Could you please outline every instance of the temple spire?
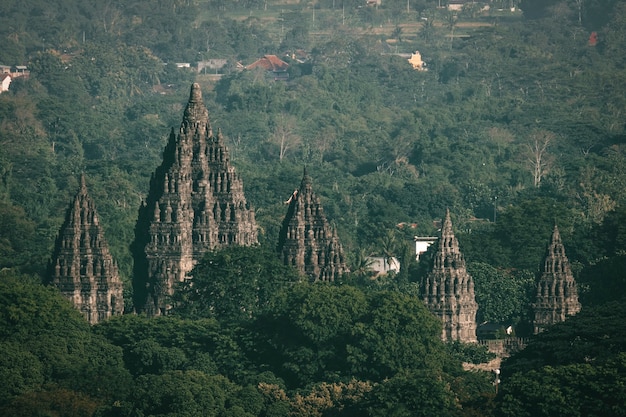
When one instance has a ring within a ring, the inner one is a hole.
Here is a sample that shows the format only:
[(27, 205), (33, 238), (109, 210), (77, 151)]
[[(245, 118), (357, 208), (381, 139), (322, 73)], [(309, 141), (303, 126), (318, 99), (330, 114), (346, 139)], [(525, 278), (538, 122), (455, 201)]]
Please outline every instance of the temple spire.
[(533, 305), (534, 315), (534, 334), (539, 333), (552, 324), (563, 321), (569, 316), (576, 314), (581, 308), (578, 298), (577, 287), (561, 238), (558, 228), (555, 224), (543, 263), (543, 271), (537, 283), (536, 301)]
[(208, 111), (203, 103), (200, 85), (195, 82), (191, 87), (189, 98), (178, 133), (172, 131), (169, 141), (163, 153), (163, 161), (153, 174), (146, 203), (140, 210), (133, 246), (133, 255), (135, 259), (134, 282), (135, 304), (138, 310), (151, 315), (165, 314), (169, 307), (166, 300), (173, 293), (176, 283), (183, 280), (207, 251), (226, 245), (251, 245), (257, 243), (257, 229), (253, 212), (245, 198), (241, 179), (230, 162), (229, 154), (220, 130), (215, 137), (210, 125)]
[(80, 192), (83, 193), (87, 193), (87, 191), (85, 175), (84, 173), (81, 173), (80, 182)]
[(331, 227), (326, 218), (320, 200), (312, 190), (312, 181), (305, 167), (299, 190), (295, 190), (287, 201), (288, 207), (279, 236), (278, 251), (284, 263), (295, 267), (307, 276), (310, 281), (335, 281), (348, 272), (343, 251), (335, 230)]
[(476, 317), (478, 306), (475, 300), (473, 279), (467, 271), (465, 261), (459, 247), (458, 241), (454, 234), (449, 210), (448, 208), (442, 225), (441, 236), (436, 244), (434, 256), (430, 271), (421, 284), (422, 299), (431, 312), (442, 320), (443, 327), (442, 336), (443, 341), (457, 340), (464, 342), (476, 342)]
[(94, 204), (88, 193), (84, 173), (80, 178), (80, 187), (67, 211), (65, 220), (59, 231), (49, 268), (49, 281), (65, 295), (92, 325), (115, 315), (122, 314), (124, 309), (123, 285), (119, 275), (117, 266), (110, 253), (101, 227), (98, 220), (98, 215)]

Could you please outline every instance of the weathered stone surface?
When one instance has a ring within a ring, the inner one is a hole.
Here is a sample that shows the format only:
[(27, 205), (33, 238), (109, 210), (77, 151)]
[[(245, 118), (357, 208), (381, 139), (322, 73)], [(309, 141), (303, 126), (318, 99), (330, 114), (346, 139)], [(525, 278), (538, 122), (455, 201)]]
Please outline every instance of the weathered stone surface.
[(534, 315), (534, 321), (533, 325), (535, 334), (540, 332), (550, 325), (563, 321), (568, 317), (579, 312), (581, 308), (578, 298), (577, 287), (557, 226), (555, 225), (547, 252), (544, 258), (544, 269), (537, 285), (537, 295), (533, 305)]
[(313, 191), (311, 178), (305, 170), (303, 178), (299, 189), (295, 190), (288, 202), (288, 210), (283, 222), (279, 237), (278, 251), (285, 265), (292, 265), (307, 276), (312, 281), (334, 281), (347, 271), (343, 250), (335, 230), (331, 228), (324, 214), (320, 200)]
[(81, 185), (67, 212), (65, 220), (58, 235), (49, 268), (50, 280), (75, 306), (92, 325), (115, 315), (124, 314), (123, 285), (118, 273), (118, 268), (111, 255), (100, 224), (94, 203), (88, 194), (84, 176), (81, 176)]
[(184, 279), (204, 253), (217, 247), (228, 245), (251, 245), (257, 243), (257, 228), (253, 210), (249, 206), (244, 196), (242, 180), (231, 165), (228, 151), (220, 132), (214, 134), (210, 124), (208, 111), (203, 103), (200, 85), (193, 84), (180, 128), (176, 134), (173, 129), (163, 154), (163, 161), (152, 176), (149, 193), (146, 200), (140, 209), (132, 249), (135, 262), (133, 284), (137, 309), (151, 315), (164, 314), (168, 308), (167, 297), (172, 295), (174, 284)]
[(441, 319), (443, 323), (442, 340), (447, 341), (476, 342), (476, 317), (478, 306), (475, 300), (473, 279), (467, 271), (465, 261), (459, 247), (458, 241), (453, 233), (449, 210), (447, 210), (442, 228), (441, 237), (435, 244), (435, 252), (430, 271), (421, 284), (420, 293), (424, 302), (431, 312)]

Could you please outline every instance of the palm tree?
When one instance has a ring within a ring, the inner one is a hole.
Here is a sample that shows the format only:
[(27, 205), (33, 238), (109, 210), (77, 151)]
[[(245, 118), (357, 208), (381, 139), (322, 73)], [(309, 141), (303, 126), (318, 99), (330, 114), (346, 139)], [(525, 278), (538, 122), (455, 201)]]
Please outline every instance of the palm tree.
[(350, 271), (358, 278), (370, 278), (374, 273), (371, 267), (373, 263), (372, 259), (364, 249), (360, 249), (357, 253), (350, 267)]
[(393, 230), (389, 230), (386, 235), (379, 239), (378, 242), (380, 250), (386, 264), (386, 270), (389, 270), (394, 259), (398, 251), (399, 245), (395, 232)]

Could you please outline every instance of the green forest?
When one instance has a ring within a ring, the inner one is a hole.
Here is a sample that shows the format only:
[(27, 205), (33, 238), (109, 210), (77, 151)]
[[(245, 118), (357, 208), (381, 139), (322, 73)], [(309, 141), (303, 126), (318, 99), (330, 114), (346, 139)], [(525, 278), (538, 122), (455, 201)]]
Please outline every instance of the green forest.
[[(229, 417), (312, 416), (622, 416), (626, 414), (626, 340), (624, 291), (626, 271), (626, 4), (618, 0), (498, 0), (468, 3), (460, 10), (450, 11), (445, 0), (333, 0), (3, 0), (0, 4), (0, 65), (28, 67), (29, 77), (16, 77), (0, 96), (0, 378), (0, 416), (210, 416)], [(210, 252), (194, 271), (194, 285), (229, 295), (218, 299), (198, 297), (181, 285), (171, 315), (153, 318), (128, 313), (92, 327), (46, 280), (47, 265), (65, 213), (84, 173), (110, 248), (125, 283), (126, 311), (133, 312), (131, 244), (139, 208), (172, 129), (178, 127), (192, 82), (200, 83), (213, 127), (221, 129), (259, 226), (259, 246)], [(527, 348), (504, 360), (499, 385), (490, 371), (466, 371), (462, 363), (485, 363), (491, 355), (479, 346), (441, 342), (441, 324), (420, 301), (418, 281), (425, 268), (406, 254), (414, 236), (434, 236), (448, 208), (475, 287), (479, 321), (514, 325), (519, 336), (529, 336)], [(352, 273), (334, 284), (294, 284), (296, 271), (282, 265), (274, 253), (287, 199), (300, 182), (304, 166), (344, 247)], [(577, 281), (581, 312), (535, 337), (529, 335), (530, 308), (543, 256), (555, 223), (559, 229)], [(241, 69), (270, 53), (289, 63), (288, 80), (276, 81), (263, 70)], [(372, 279), (367, 256), (399, 257), (401, 272)], [(196, 71), (198, 62), (225, 59), (222, 69)], [(417, 50), (426, 66), (416, 71), (407, 60)]]

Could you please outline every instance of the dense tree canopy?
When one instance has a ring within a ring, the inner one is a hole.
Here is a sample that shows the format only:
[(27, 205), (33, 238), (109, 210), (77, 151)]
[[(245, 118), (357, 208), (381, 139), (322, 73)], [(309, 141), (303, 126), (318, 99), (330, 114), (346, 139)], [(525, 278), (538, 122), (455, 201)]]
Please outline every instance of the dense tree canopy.
[[(3, 380), (12, 383), (5, 383), (0, 390), (0, 408), (6, 406), (10, 411), (32, 401), (40, 401), (35, 397), (40, 396), (42, 402), (53, 402), (45, 392), (62, 394), (56, 401), (56, 407), (64, 407), (76, 400), (83, 402), (88, 409), (94, 404), (124, 397), (131, 381), (130, 375), (123, 365), (121, 351), (102, 337), (92, 334), (88, 324), (77, 310), (54, 289), (45, 287), (30, 277), (3, 272), (0, 276), (0, 297), (2, 301), (0, 309), (0, 343)], [(35, 392), (42, 393), (33, 396)]]
[(502, 369), (502, 395), (499, 400), (500, 413), (509, 416), (539, 415), (548, 416), (566, 415), (595, 416), (616, 416), (624, 413), (624, 399), (626, 395), (623, 382), (626, 374), (624, 352), (626, 340), (622, 323), (626, 313), (623, 302), (611, 302), (600, 307), (583, 309), (580, 313), (562, 323), (553, 326), (537, 336), (525, 349), (504, 362)]
[[(367, 293), (350, 286), (337, 286), (300, 284), (282, 292), (274, 301), (269, 312), (255, 320), (253, 328), (260, 333), (258, 338), (259, 346), (255, 348), (261, 359), (270, 363), (277, 374), (293, 387), (303, 386), (309, 381), (341, 380), (351, 377), (362, 379), (380, 380), (390, 377), (403, 369), (426, 369), (441, 370), (444, 365), (443, 347), (439, 338), (440, 324), (415, 297), (393, 292), (372, 291)], [(273, 335), (269, 340), (261, 335)]]
[(173, 314), (188, 318), (214, 317), (225, 323), (249, 319), (267, 310), (270, 299), (277, 291), (303, 279), (296, 270), (281, 263), (275, 253), (261, 246), (251, 247), (241, 247), (233, 246), (207, 253), (190, 273), (191, 279), (185, 281), (175, 290), (173, 300)]

